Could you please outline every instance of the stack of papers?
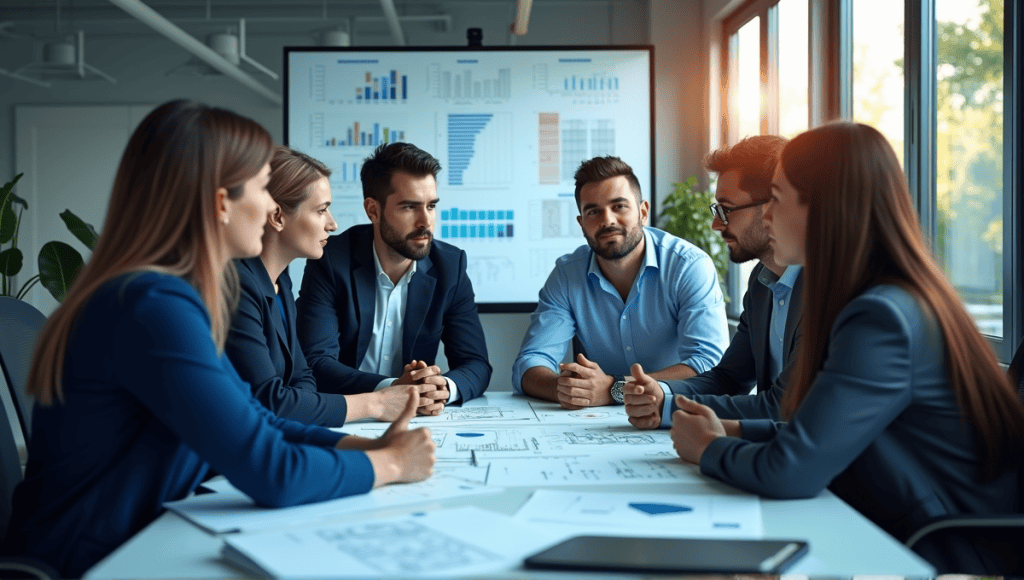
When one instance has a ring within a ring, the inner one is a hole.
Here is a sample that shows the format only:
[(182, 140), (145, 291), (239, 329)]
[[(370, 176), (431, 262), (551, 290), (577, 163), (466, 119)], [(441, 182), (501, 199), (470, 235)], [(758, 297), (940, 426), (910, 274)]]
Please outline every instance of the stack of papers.
[(504, 515), (473, 507), (467, 507), (367, 521), (323, 524), (295, 529), (226, 537), (222, 554), (228, 560), (250, 571), (276, 578), (367, 578), (449, 577), (458, 575), (490, 573), (516, 567), (528, 555), (555, 543), (559, 538), (538, 527), (522, 523)]

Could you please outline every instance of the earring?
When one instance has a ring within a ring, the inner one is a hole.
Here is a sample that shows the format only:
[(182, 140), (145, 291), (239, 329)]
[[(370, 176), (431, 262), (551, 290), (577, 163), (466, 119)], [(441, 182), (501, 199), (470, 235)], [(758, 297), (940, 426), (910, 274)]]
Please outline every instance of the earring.
[(229, 219), (226, 215), (222, 218), (222, 222), (224, 225), (228, 225), (229, 223)]

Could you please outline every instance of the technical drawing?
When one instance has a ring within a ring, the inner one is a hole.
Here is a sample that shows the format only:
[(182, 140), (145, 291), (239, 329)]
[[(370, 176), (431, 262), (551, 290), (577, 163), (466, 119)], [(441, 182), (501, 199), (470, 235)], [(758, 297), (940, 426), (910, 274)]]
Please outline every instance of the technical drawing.
[(595, 431), (573, 432), (565, 431), (566, 443), (580, 445), (606, 445), (617, 444), (640, 445), (655, 444), (657, 442), (653, 436), (643, 433), (619, 433), (604, 431)]
[(322, 540), (332, 543), (340, 551), (346, 553), (382, 573), (406, 575), (425, 573), (496, 561), (501, 558), (497, 555), (411, 521), (394, 522), (370, 522), (342, 528), (317, 530), (317, 534)]

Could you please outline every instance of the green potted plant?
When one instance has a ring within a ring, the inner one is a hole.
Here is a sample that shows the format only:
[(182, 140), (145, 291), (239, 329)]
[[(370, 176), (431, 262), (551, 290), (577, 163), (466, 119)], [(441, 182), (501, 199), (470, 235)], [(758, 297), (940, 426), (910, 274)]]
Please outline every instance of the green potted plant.
[(697, 176), (692, 176), (682, 183), (674, 183), (674, 191), (665, 198), (660, 216), (661, 229), (676, 236), (689, 241), (709, 254), (716, 268), (724, 296), (728, 301), (728, 294), (726, 290), (726, 279), (728, 271), (728, 249), (718, 232), (712, 229), (713, 218), (708, 207), (715, 201), (713, 190), (714, 181), (710, 181), (708, 189), (700, 189)]
[[(27, 280), (16, 290), (11, 278), (21, 272), (24, 260), (23, 253), (17, 246), (22, 214), (28, 207), (27, 202), (13, 193), (14, 186), (24, 174), (18, 174), (0, 189), (0, 245), (10, 243), (9, 247), (0, 252), (0, 295), (23, 299), (29, 290), (37, 283), (41, 283), (58, 302), (62, 302), (84, 263), (81, 253), (68, 244), (58, 241), (51, 241), (43, 245), (38, 256), (38, 273)], [(71, 233), (92, 251), (99, 236), (93, 226), (84, 222), (68, 209), (59, 215)]]

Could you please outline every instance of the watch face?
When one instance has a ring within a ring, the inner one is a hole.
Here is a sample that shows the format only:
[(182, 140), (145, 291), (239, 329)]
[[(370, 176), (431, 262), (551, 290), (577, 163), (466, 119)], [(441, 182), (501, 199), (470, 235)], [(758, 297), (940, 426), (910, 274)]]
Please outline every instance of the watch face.
[(615, 381), (610, 389), (610, 393), (613, 400), (618, 403), (624, 403), (623, 387), (625, 383), (624, 381)]

